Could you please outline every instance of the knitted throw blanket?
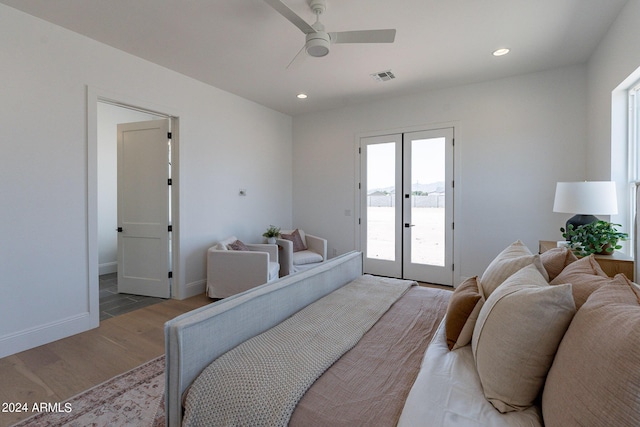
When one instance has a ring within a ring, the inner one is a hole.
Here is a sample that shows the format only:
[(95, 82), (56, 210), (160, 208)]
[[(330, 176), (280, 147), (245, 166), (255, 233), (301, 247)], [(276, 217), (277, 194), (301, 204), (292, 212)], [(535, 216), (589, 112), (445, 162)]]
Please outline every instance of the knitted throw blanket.
[(278, 325), (246, 341), (215, 360), (199, 375), (189, 389), (186, 399), (183, 426), (286, 426), (297, 403), (315, 380), (339, 358), (356, 344), (360, 339), (378, 320), (415, 282), (364, 275), (303, 309)]

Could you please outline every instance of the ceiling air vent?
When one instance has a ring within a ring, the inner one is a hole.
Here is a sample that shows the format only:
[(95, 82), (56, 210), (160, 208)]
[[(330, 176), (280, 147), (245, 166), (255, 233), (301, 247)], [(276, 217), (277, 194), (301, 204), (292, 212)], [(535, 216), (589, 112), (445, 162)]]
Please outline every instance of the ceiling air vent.
[(395, 75), (390, 71), (392, 70), (388, 70), (386, 71), (378, 72), (370, 75), (375, 81), (380, 82), (388, 81), (394, 79), (395, 79)]

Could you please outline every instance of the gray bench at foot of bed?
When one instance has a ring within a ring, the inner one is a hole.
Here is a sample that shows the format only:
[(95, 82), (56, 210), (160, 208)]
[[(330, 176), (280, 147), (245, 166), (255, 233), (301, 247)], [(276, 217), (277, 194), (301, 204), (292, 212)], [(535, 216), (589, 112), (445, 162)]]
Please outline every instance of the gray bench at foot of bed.
[(182, 413), (181, 402), (183, 393), (203, 369), (207, 367), (213, 360), (239, 344), (271, 328), (306, 306), (362, 275), (362, 253), (352, 252), (328, 261), (317, 267), (291, 275), (182, 315), (165, 324), (166, 361), (166, 397), (167, 425), (179, 427)]

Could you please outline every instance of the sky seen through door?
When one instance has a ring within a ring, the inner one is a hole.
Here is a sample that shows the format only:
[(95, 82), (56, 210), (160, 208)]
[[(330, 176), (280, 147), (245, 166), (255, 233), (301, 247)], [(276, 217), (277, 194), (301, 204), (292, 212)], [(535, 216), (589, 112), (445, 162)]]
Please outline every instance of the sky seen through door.
[[(412, 189), (416, 190), (416, 184), (429, 184), (442, 181), (442, 179), (445, 175), (445, 164), (441, 161), (444, 157), (445, 146), (441, 143), (433, 144), (413, 144), (412, 157), (420, 159), (421, 164), (412, 170)], [(393, 167), (389, 167), (395, 155), (395, 145), (392, 143), (377, 144), (376, 150), (371, 150), (367, 153), (368, 157), (367, 192), (370, 193), (376, 190), (392, 189), (395, 184), (395, 171)], [(440, 142), (438, 137), (434, 142)]]

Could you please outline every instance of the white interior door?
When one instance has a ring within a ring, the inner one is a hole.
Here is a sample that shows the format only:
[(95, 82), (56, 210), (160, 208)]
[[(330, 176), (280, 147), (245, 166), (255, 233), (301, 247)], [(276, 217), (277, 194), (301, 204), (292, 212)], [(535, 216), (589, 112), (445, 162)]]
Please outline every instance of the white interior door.
[(169, 120), (155, 120), (143, 122), (118, 124), (118, 292), (168, 298), (170, 294), (170, 231), (169, 187), (170, 169), (169, 156), (170, 151)]
[(361, 247), (365, 256), (365, 273), (450, 285), (453, 281), (453, 128), (361, 138)]

